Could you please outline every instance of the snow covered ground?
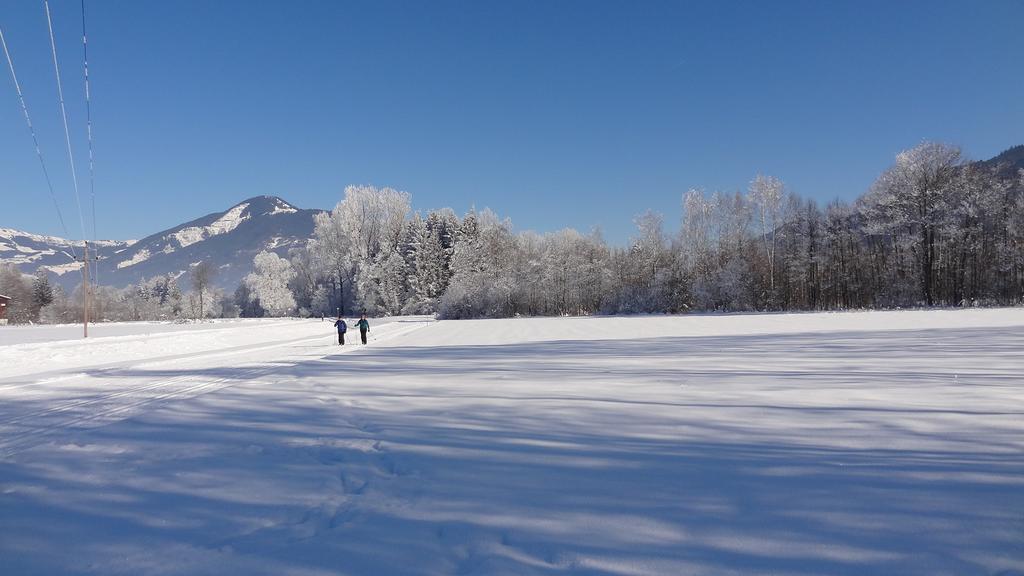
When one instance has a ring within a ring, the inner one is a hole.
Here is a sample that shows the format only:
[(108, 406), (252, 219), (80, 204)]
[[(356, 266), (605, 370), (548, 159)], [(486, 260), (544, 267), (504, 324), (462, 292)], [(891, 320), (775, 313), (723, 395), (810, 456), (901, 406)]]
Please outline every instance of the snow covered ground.
[(181, 327), (108, 326), (110, 337), (42, 343), (39, 330), (0, 331), (0, 562), (1, 574), (226, 574), (249, 575), (527, 574), (1022, 575), (1024, 565), (1024, 309), (993, 310), (615, 318), (530, 319), (436, 322), (420, 317), (375, 322), (370, 345), (337, 347), (328, 323), (304, 320), (249, 321)]

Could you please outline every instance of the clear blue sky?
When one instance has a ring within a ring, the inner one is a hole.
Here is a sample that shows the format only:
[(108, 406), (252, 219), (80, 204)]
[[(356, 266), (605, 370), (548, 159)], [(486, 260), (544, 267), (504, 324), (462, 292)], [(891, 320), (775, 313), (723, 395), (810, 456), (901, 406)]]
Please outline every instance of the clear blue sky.
[[(823, 201), (861, 194), (898, 152), (928, 138), (961, 145), (970, 157), (986, 158), (1024, 140), (1023, 1), (819, 1), (690, 2), (567, 0), (525, 2), (457, 1), (87, 1), (100, 238), (137, 238), (261, 194), (278, 195), (299, 206), (331, 208), (349, 183), (389, 186), (411, 192), (415, 209), (487, 207), (512, 218), (517, 229), (603, 228), (608, 238), (621, 244), (632, 234), (632, 217), (648, 208), (663, 212), (669, 229), (678, 227), (681, 194), (689, 188), (742, 190), (757, 172), (779, 176), (794, 192)], [(72, 236), (81, 237), (64, 146), (42, 0), (0, 3), (0, 16)], [(61, 235), (6, 69), (0, 82), (0, 226)], [(88, 204), (79, 0), (51, 0), (85, 208)]]

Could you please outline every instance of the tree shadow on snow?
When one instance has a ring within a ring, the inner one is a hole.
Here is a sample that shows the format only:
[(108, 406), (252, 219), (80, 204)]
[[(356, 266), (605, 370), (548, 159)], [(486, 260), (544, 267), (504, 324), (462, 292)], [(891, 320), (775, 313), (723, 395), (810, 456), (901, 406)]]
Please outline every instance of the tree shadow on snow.
[(1024, 343), (1021, 329), (998, 329), (640, 339), (623, 341), (558, 341), (500, 346), (374, 347), (249, 373), (233, 369), (104, 372), (105, 377), (129, 380), (184, 377), (245, 383), (47, 446), (0, 464), (0, 555), (14, 573), (373, 574), (991, 574), (1024, 566), (1024, 467), (1020, 455), (1022, 405), (1015, 362)]

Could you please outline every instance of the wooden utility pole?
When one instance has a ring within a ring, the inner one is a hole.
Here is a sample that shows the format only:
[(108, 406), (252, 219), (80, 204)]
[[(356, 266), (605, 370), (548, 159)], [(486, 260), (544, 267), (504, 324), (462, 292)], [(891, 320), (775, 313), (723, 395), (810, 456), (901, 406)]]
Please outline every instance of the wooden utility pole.
[(89, 261), (88, 242), (84, 241), (84, 251), (83, 260), (84, 264), (83, 279), (84, 297), (83, 320), (84, 338), (88, 338), (89, 311), (91, 302), (90, 293)]

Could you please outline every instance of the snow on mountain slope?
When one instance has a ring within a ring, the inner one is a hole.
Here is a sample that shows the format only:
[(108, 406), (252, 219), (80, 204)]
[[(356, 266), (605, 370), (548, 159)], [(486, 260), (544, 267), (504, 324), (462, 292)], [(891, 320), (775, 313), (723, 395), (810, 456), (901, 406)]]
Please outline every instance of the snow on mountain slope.
[[(81, 252), (82, 242), (50, 236), (38, 235), (8, 228), (0, 228), (0, 262), (14, 264), (26, 271), (34, 272), (36, 268), (42, 266), (48, 269), (60, 269), (73, 262), (72, 252)], [(135, 241), (109, 241), (103, 240), (91, 244), (105, 254), (129, 247)]]
[(46, 271), (59, 277), (61, 277), (66, 274), (80, 275), (73, 280), (76, 284), (82, 272), (82, 265), (76, 261), (72, 261), (65, 264), (59, 264), (49, 265), (45, 267)]
[[(101, 280), (105, 285), (122, 286), (138, 282), (144, 278), (167, 274), (182, 277), (194, 262), (210, 260), (219, 269), (213, 283), (224, 288), (233, 289), (252, 268), (252, 259), (260, 250), (269, 249), (286, 256), (288, 250), (304, 245), (312, 235), (314, 215), (320, 211), (298, 209), (278, 197), (262, 196), (246, 200), (222, 212), (209, 215), (136, 241), (100, 241), (93, 244), (98, 250), (100, 257), (98, 264)], [(80, 282), (80, 275), (67, 273), (80, 270), (71, 257), (72, 245), (80, 254), (81, 242), (52, 237), (34, 235), (10, 229), (0, 229), (0, 262), (17, 264), (25, 273), (33, 273), (40, 267), (49, 272), (54, 281), (70, 289)]]
[(183, 248), (215, 235), (227, 233), (233, 230), (250, 217), (245, 211), (249, 204), (245, 202), (232, 208), (208, 226), (201, 227), (193, 226), (181, 229), (171, 235), (178, 241), (179, 246)]
[(269, 215), (281, 214), (294, 213), (298, 211), (298, 209), (283, 201), (284, 200), (276, 199), (278, 200), (269, 212), (263, 213)]
[[(286, 320), (278, 335), (248, 323), (160, 338), (140, 335), (137, 352), (169, 347), (160, 358), (120, 357), (134, 342), (130, 336), (48, 346), (13, 344), (11, 355), (83, 358), (111, 363), (84, 369), (71, 360), (54, 373), (37, 360), (37, 372), (0, 379), (0, 553), (10, 574), (465, 575), (708, 575), (1015, 574), (1024, 563), (1021, 516), (1024, 505), (1024, 394), (1019, 387), (1024, 345), (1024, 309), (907, 312), (656, 317), (373, 322), (371, 345), (338, 347), (330, 323)], [(209, 356), (200, 350), (204, 339), (221, 343)]]
[(140, 262), (144, 261), (149, 258), (150, 254), (148, 249), (141, 249), (143, 250), (136, 251), (133, 256), (129, 259), (118, 262), (116, 266), (120, 269), (129, 266), (136, 264)]
[(101, 264), (101, 275), (105, 283), (121, 286), (138, 282), (142, 279), (168, 273), (178, 276), (185, 274), (195, 262), (210, 261), (217, 267), (218, 273), (214, 278), (214, 284), (229, 289), (234, 288), (252, 270), (252, 259), (260, 250), (269, 249), (286, 256), (288, 249), (304, 246), (312, 234), (314, 210), (298, 210), (279, 198), (262, 196), (246, 200), (221, 213), (215, 213), (141, 239), (128, 249)]

